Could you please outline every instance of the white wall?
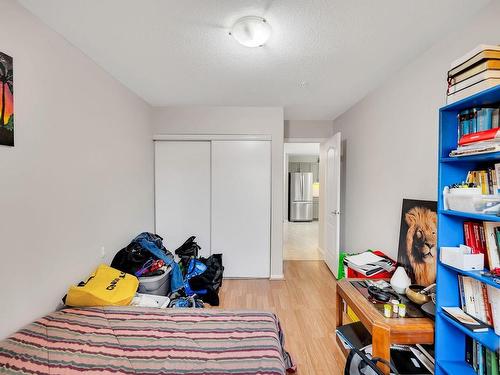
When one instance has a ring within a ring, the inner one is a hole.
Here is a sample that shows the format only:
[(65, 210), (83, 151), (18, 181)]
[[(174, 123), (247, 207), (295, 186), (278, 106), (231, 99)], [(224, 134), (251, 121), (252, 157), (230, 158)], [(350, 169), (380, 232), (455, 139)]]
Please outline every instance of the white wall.
[[(14, 1), (0, 0), (0, 50), (14, 57), (15, 113), (15, 148), (0, 146), (0, 227), (1, 249), (0, 274), (0, 339), (55, 308), (71, 283), (80, 282), (102, 260), (106, 262), (138, 232), (153, 229), (153, 145), (151, 140), (150, 107), (128, 91), (57, 34), (49, 29)], [(107, 251), (106, 259), (101, 259), (101, 246)]]
[(395, 257), (397, 253), (402, 198), (437, 200), (437, 164), (438, 108), (445, 104), (446, 73), (452, 61), (480, 44), (498, 44), (500, 40), (500, 2), (496, 0), (466, 24), (457, 25), (457, 30), (446, 37), (409, 65), (392, 76), (387, 82), (334, 121), (334, 132), (341, 131), (343, 135), (345, 178), (342, 240), (341, 248), (350, 251), (360, 251), (370, 248), (378, 248)]
[(285, 136), (284, 134), (285, 141), (293, 141), (293, 139), (314, 139), (318, 140), (328, 138), (333, 135), (332, 121), (319, 121), (313, 120), (309, 121), (305, 120), (286, 120), (285, 123)]
[(284, 153), (291, 155), (313, 155), (318, 156), (320, 149), (320, 143), (309, 143), (303, 142), (305, 143), (284, 143)]
[(271, 135), (272, 139), (272, 210), (271, 233), (271, 278), (283, 278), (282, 258), (283, 228), (282, 229), (283, 191), (282, 179), (283, 173), (283, 126), (284, 122), (283, 115), (283, 108), (279, 107), (162, 107), (153, 109), (153, 134), (226, 134)]

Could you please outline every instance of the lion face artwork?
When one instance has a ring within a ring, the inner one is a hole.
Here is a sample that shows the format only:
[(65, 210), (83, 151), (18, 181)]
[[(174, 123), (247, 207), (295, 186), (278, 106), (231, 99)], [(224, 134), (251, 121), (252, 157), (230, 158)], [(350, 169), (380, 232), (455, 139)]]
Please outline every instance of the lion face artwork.
[(436, 202), (403, 200), (403, 210), (398, 261), (404, 266), (413, 282), (420, 285), (427, 286), (434, 283), (436, 279), (436, 263), (437, 225)]

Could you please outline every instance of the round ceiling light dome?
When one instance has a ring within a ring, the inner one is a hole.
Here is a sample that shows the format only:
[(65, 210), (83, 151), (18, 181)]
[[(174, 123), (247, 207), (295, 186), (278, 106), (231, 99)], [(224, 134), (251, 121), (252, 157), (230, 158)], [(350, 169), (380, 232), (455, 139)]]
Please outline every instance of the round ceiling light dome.
[(271, 28), (267, 21), (264, 18), (256, 16), (247, 16), (237, 20), (231, 29), (229, 34), (237, 41), (244, 46), (249, 47), (262, 47), (269, 40), (271, 33)]

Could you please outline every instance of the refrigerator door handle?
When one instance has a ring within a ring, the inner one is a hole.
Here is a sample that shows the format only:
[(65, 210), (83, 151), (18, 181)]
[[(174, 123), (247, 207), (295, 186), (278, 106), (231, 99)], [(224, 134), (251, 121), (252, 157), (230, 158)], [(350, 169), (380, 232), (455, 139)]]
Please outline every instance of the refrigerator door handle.
[(304, 200), (304, 177), (301, 173), (300, 178), (300, 199), (301, 201)]

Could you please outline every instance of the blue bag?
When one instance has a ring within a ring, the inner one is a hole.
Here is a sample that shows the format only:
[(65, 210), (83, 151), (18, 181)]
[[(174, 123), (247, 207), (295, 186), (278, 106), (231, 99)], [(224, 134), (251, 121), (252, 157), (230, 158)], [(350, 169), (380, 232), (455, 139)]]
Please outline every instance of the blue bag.
[(163, 260), (165, 264), (171, 267), (170, 278), (170, 284), (171, 292), (174, 292), (180, 289), (184, 286), (182, 273), (172, 254), (167, 255), (167, 251), (164, 247), (162, 243), (161, 237), (155, 235), (147, 232), (143, 232), (136, 237), (133, 241), (137, 243), (152, 254), (157, 258)]

